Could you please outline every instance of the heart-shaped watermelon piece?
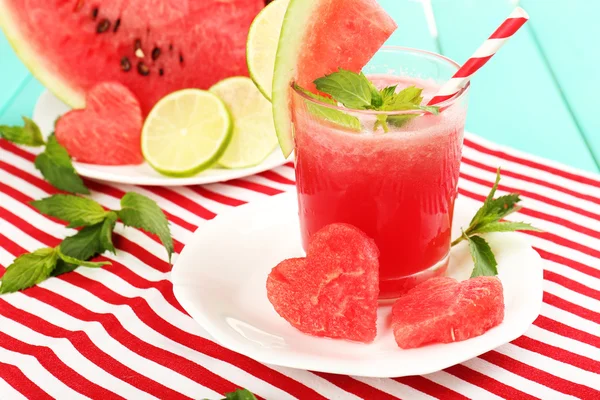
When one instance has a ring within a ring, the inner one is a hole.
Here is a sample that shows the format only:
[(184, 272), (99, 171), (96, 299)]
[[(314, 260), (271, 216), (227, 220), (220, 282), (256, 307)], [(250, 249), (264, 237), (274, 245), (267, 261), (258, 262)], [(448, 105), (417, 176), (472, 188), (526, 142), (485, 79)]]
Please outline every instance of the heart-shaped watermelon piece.
[(379, 288), (378, 283), (379, 274), (378, 249), (374, 241), (357, 228), (346, 224), (333, 224), (325, 227), (312, 236), (309, 244), (306, 258), (296, 258), (284, 260), (270, 272), (267, 282), (267, 295), (278, 314), (299, 330), (305, 333), (322, 337), (338, 338), (368, 343), (374, 340), (377, 332), (376, 324)]
[(140, 103), (132, 92), (121, 84), (114, 82), (105, 82), (94, 86), (88, 93), (86, 97), (86, 108), (70, 111), (61, 117), (56, 124), (55, 133), (57, 141), (66, 148), (73, 159), (79, 162), (103, 165), (118, 165), (141, 164), (144, 160), (141, 150), (141, 132), (143, 121)]
[(392, 327), (397, 345), (404, 349), (416, 348), (431, 343), (447, 343), (464, 340), (481, 335), (490, 329), (500, 324), (504, 317), (504, 306), (503, 287), (501, 281), (496, 277), (481, 276), (460, 282), (450, 277), (439, 277), (430, 279), (412, 289), (396, 301), (392, 310)]

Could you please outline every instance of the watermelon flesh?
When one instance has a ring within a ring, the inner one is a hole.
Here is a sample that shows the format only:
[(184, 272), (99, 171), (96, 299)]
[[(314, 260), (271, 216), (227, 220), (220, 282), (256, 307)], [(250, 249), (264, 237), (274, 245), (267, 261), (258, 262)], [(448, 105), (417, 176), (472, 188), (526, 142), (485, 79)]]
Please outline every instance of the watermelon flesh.
[(86, 99), (86, 108), (69, 111), (58, 119), (55, 128), (55, 135), (58, 142), (63, 145), (74, 160), (80, 162), (104, 165), (116, 165), (139, 164), (144, 161), (140, 146), (141, 131), (143, 122), (140, 105), (133, 93), (120, 83), (112, 82), (104, 82), (93, 87), (88, 93)]
[(308, 29), (298, 57), (298, 70), (296, 82), (299, 86), (317, 93), (316, 87), (312, 81), (334, 72), (341, 68), (356, 72), (361, 71), (374, 55), (397, 28), (396, 23), (375, 0), (327, 0), (321, 1), (315, 12), (315, 17)]
[(208, 88), (221, 79), (236, 75), (247, 75), (245, 48), (248, 29), (255, 16), (264, 6), (264, 0), (101, 0), (0, 0), (0, 21), (7, 37), (23, 61), (35, 76), (61, 99), (75, 108), (83, 108), (85, 93), (98, 83), (108, 81), (119, 82), (129, 88), (140, 101), (143, 114), (147, 114), (156, 102), (170, 92), (185, 88)]
[(412, 289), (396, 301), (392, 309), (392, 327), (395, 339), (399, 347), (405, 349), (415, 348), (432, 343), (448, 343), (464, 340), (481, 335), (490, 329), (500, 324), (504, 317), (504, 300), (502, 282), (496, 277), (488, 277), (482, 276), (459, 282), (449, 277), (439, 277), (430, 279)]
[(377, 331), (376, 324), (379, 289), (378, 285), (379, 265), (378, 260), (379, 252), (373, 240), (355, 227), (345, 224), (333, 224), (325, 227), (311, 237), (306, 258), (296, 258), (285, 260), (275, 267), (269, 275), (267, 282), (267, 295), (278, 314), (299, 330), (305, 333), (322, 337), (338, 338), (367, 343), (374, 341)]

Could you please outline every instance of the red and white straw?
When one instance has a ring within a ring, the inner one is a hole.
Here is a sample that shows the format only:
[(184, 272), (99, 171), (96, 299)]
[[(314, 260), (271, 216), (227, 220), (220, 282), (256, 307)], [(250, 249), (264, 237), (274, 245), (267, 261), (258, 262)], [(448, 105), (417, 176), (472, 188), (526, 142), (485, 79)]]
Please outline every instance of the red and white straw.
[(509, 16), (455, 74), (449, 81), (445, 83), (437, 94), (429, 101), (428, 105), (435, 105), (451, 98), (457, 94), (461, 89), (465, 87), (471, 78), (482, 66), (486, 64), (489, 60), (527, 21), (530, 18), (524, 9), (517, 7)]

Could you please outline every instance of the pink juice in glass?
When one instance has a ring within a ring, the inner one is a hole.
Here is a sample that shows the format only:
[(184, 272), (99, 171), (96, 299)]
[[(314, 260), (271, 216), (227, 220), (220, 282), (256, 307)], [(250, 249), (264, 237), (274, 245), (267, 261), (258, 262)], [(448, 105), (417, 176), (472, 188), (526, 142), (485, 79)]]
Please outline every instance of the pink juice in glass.
[[(456, 197), (466, 112), (466, 100), (456, 101), (437, 116), (429, 114), (416, 117), (398, 129), (390, 125), (388, 134), (380, 128), (374, 131), (375, 116), (356, 112), (364, 128), (359, 132), (351, 131), (317, 117), (307, 109), (307, 98), (294, 91), (292, 105), (295, 134), (296, 170), (300, 223), (305, 247), (310, 236), (327, 224), (343, 222), (354, 225), (374, 239), (380, 250), (380, 299), (395, 298), (422, 281), (445, 272), (448, 260), (454, 202)], [(372, 74), (369, 78), (378, 88), (398, 84), (398, 90), (413, 85), (423, 88), (424, 104), (437, 92), (440, 86), (432, 80)]]

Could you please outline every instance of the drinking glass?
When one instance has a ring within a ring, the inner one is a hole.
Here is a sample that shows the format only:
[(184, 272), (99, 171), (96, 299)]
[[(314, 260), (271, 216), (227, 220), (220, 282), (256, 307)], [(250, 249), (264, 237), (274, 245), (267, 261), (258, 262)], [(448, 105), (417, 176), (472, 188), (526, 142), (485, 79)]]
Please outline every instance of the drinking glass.
[[(380, 251), (380, 299), (393, 299), (422, 281), (445, 272), (449, 257), (454, 202), (456, 197), (468, 95), (468, 86), (451, 99), (439, 104), (440, 111), (438, 115), (417, 110), (386, 112), (367, 110), (351, 110), (314, 99), (294, 85), (291, 102), (295, 145), (296, 174), (301, 232), (305, 249), (311, 235), (330, 223), (347, 223), (355, 226), (374, 239)], [(460, 65), (442, 56), (424, 51), (398, 47), (383, 47), (362, 71), (379, 88), (398, 84), (398, 91), (412, 84), (423, 89), (424, 104), (435, 95), (440, 86), (456, 72)], [(387, 115), (387, 133), (380, 122)]]

